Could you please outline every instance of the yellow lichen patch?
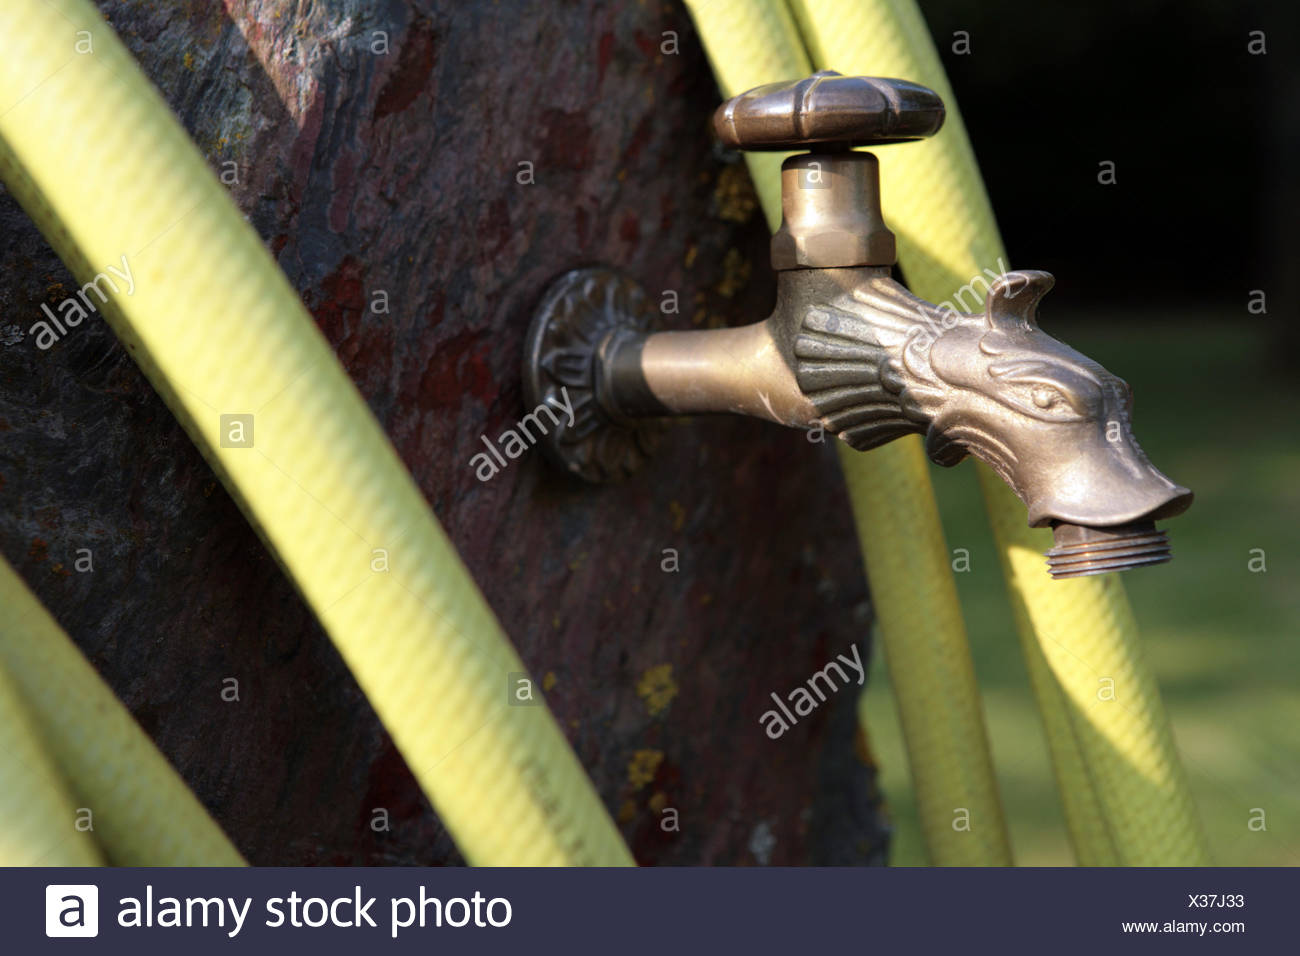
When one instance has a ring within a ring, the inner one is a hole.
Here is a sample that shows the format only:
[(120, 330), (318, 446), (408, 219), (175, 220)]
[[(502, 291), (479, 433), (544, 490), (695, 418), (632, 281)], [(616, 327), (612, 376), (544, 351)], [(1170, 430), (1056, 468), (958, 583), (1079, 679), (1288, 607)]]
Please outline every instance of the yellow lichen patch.
[(723, 277), (716, 287), (718, 294), (728, 299), (734, 297), (736, 293), (740, 291), (749, 280), (751, 273), (751, 264), (737, 248), (731, 248), (725, 255), (723, 261)]
[(753, 188), (752, 182), (744, 165), (738, 163), (724, 167), (718, 179), (713, 198), (718, 217), (726, 221), (745, 224), (753, 215), (759, 203)]
[(667, 796), (661, 791), (657, 791), (651, 797), (648, 802), (648, 806), (654, 813), (660, 813), (667, 804)]
[(639, 790), (652, 781), (664, 757), (663, 752), (658, 750), (639, 750), (634, 752), (628, 764), (628, 781), (634, 790)]
[(648, 669), (642, 674), (636, 686), (636, 692), (644, 701), (651, 716), (655, 716), (665, 711), (679, 690), (673, 678), (671, 664), (662, 664)]
[(543, 690), (548, 692), (556, 686), (557, 682), (557, 677), (553, 671), (548, 671), (544, 676), (542, 682)]
[(636, 812), (635, 803), (630, 799), (624, 801), (621, 805), (617, 814), (617, 819), (620, 824), (625, 824), (630, 822), (635, 818)]
[(684, 524), (686, 515), (685, 510), (681, 504), (676, 500), (672, 500), (669, 504), (669, 508), (673, 516), (673, 532), (680, 532)]

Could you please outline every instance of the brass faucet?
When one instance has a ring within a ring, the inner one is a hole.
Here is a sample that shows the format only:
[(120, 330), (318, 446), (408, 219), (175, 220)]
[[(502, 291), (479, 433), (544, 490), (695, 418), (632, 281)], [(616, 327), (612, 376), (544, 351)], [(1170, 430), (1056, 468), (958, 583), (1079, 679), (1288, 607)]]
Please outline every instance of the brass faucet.
[(755, 150), (814, 149), (786, 160), (782, 167), (783, 223), (771, 242), (772, 265), (778, 272), (777, 304), (769, 319), (746, 327), (696, 331), (655, 331), (660, 316), (636, 282), (606, 269), (579, 269), (563, 276), (547, 291), (532, 321), (524, 356), (525, 397), (530, 406), (563, 402), (574, 411), (543, 440), (548, 454), (567, 471), (593, 482), (622, 478), (640, 466), (658, 438), (657, 417), (721, 412), (745, 414), (800, 428), (829, 431), (857, 450), (869, 450), (904, 434), (923, 434), (929, 458), (948, 467), (970, 454), (986, 462), (1025, 502), (1031, 527), (1052, 526), (1056, 545), (1046, 556), (1053, 577), (1080, 576), (1161, 563), (1172, 557), (1166, 536), (1153, 522), (1185, 512), (1193, 496), (1151, 465), (1131, 433), (1131, 390), (1125, 382), (1038, 328), (1035, 309), (1055, 280), (1043, 271), (1009, 271), (990, 283), (983, 313), (968, 313), (920, 300), (890, 277), (896, 243), (881, 214), (877, 159), (852, 147), (917, 140), (938, 132), (946, 113), (938, 95), (924, 87), (901, 80), (842, 76), (829, 70), (802, 80), (759, 87), (723, 103), (714, 116), (714, 130), (727, 146)]

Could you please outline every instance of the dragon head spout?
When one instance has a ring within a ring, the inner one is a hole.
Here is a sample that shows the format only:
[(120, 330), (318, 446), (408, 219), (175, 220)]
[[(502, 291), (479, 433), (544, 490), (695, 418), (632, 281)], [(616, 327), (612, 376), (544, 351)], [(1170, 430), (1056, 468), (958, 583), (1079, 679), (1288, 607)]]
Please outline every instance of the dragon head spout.
[(964, 313), (923, 303), (891, 282), (853, 291), (852, 300), (809, 313), (795, 348), (799, 382), (823, 416), (823, 424), (857, 448), (871, 448), (906, 431), (924, 433), (928, 455), (939, 465), (953, 465), (970, 453), (988, 463), (1026, 503), (1031, 526), (1064, 525), (1112, 527), (1177, 515), (1190, 505), (1193, 493), (1169, 480), (1148, 461), (1131, 430), (1132, 394), (1127, 384), (1092, 360), (1043, 332), (1037, 324), (1036, 305), (1055, 282), (1047, 272), (1007, 272), (989, 286), (984, 313)]

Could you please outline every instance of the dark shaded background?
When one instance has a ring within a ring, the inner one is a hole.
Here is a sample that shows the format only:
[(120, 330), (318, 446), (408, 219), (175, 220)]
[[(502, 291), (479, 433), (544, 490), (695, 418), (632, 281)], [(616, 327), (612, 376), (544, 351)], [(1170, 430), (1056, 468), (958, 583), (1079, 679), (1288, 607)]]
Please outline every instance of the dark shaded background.
[[(1295, 221), (1300, 208), (1295, 176), (1300, 164), (1300, 14), (1291, 3), (1157, 0), (1094, 0), (1075, 4), (923, 0), (922, 7), (957, 94), (1014, 268), (1046, 268), (1059, 282), (1045, 306), (1066, 311), (1117, 306), (1147, 308), (1152, 319), (1177, 322), (1179, 307), (1232, 304), (1244, 315), (1249, 289), (1267, 290), (1270, 317), (1297, 316), (1296, 279), (1300, 250)], [(1252, 30), (1265, 31), (1267, 55), (1250, 55), (1246, 49)], [(1098, 185), (1098, 162), (1115, 162), (1117, 185)], [(971, 35), (971, 54), (954, 54), (954, 33), (963, 29)]]

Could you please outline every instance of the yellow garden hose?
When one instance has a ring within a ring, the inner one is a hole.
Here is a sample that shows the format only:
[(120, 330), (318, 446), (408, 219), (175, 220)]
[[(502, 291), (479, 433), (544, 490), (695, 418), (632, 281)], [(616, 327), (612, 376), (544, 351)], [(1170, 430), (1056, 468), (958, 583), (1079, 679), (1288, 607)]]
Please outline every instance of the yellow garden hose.
[[(805, 76), (813, 71), (790, 10), (784, 0), (686, 0), (686, 5), (702, 41), (718, 86), (725, 98), (761, 84)], [(744, 157), (770, 229), (775, 233), (782, 220), (780, 169), (782, 162), (791, 154), (749, 151)]]
[[(955, 97), (936, 55), (926, 26), (913, 3), (874, 2), (828, 3), (817, 0), (790, 0), (818, 67), (905, 78), (934, 88), (948, 108), (941, 133), (923, 143), (909, 144), (906, 152), (886, 147), (873, 150), (879, 160), (889, 225), (898, 233), (899, 255), (910, 289), (924, 297), (943, 302), (974, 276), (986, 276), (979, 261), (998, 272), (1004, 262), (991, 205), (987, 201)], [(1044, 725), (1068, 832), (1081, 865), (1104, 865), (1115, 862), (1113, 846), (1056, 681), (1045, 662), (1025, 609), (1012, 597), (1023, 654)], [(1025, 527), (1024, 507), (1007, 488), (1013, 507), (999, 496), (1000, 508), (990, 504), (990, 515), (1005, 511), (1010, 519)], [(871, 30), (871, 37), (843, 37), (845, 29)], [(999, 552), (1005, 566), (1007, 550), (999, 538)], [(1050, 546), (1050, 531), (1038, 554)]]
[[(1051, 544), (1050, 532), (1027, 529), (1024, 506), (1010, 489), (980, 465), (980, 481), (1002, 558), (1034, 688), (1044, 714), (1053, 760), (1080, 862), (1140, 864), (1145, 866), (1207, 863), (1208, 855), (1155, 683), (1143, 660), (1136, 630), (1122, 586), (1114, 575), (1054, 582), (1043, 570), (1042, 552)], [(949, 107), (944, 129), (927, 143), (877, 149), (889, 223), (898, 232), (900, 260), (911, 288), (923, 297), (942, 302), (976, 276), (1007, 268), (996, 225), (955, 100), (915, 0), (790, 0), (816, 68), (906, 78), (934, 88)], [(1098, 698), (1113, 685), (1115, 700)]]
[[(995, 781), (970, 653), (933, 492), (919, 439), (911, 435), (868, 453), (846, 452), (841, 458), (851, 497), (885, 655), (900, 712), (926, 846), (931, 862), (937, 865), (1008, 865), (1011, 855)], [(757, 85), (804, 76), (812, 71), (784, 0), (687, 0), (724, 96), (731, 96)], [(771, 226), (781, 223), (779, 165), (761, 153), (746, 155)]]
[(112, 864), (127, 866), (242, 866), (243, 860), (191, 792), (84, 657), (4, 559), (0, 557), (0, 671), (7, 671), (39, 728), (49, 754), (81, 807), (88, 809), (95, 836)]
[(547, 707), (517, 691), (526, 670), (369, 410), (274, 262), (120, 42), (88, 0), (6, 0), (0, 7), (0, 175), (82, 283), (113, 266), (133, 277), (108, 289), (105, 317), (207, 457), (331, 636), (464, 855), (472, 864), (629, 864), (632, 858)]
[(23, 866), (99, 866), (103, 862), (89, 826), (79, 814), (57, 769), (47, 755), (44, 743), (15, 685), (0, 664), (0, 821), (0, 867)]
[(863, 454), (842, 447), (841, 455), (907, 752), (922, 833), (932, 865), (1011, 865), (1011, 851), (993, 771), (970, 649), (923, 448), (917, 436), (908, 436)]
[[(990, 471), (979, 473), (1005, 570), (1012, 602), (1036, 638), (1032, 645), (1048, 666), (1064, 714), (1075, 731), (1073, 739), (1061, 737), (1052, 749), (1058, 763), (1064, 747), (1078, 747), (1095, 788), (1097, 806), (1070, 828), (1087, 827), (1097, 842), (1079, 853), (1081, 864), (1107, 865), (1111, 859), (1128, 866), (1208, 866), (1209, 852), (1177, 752), (1155, 679), (1142, 651), (1137, 625), (1118, 574), (1055, 581), (1043, 573), (1043, 543), (1037, 531), (1027, 529), (1020, 500)], [(1113, 843), (1108, 843), (1094, 818), (1101, 814)], [(1062, 778), (1063, 796), (1075, 781)], [(1004, 491), (1012, 501), (998, 501)]]
[[(989, 512), (1004, 577), (1007, 582), (1022, 654), (1043, 725), (1069, 839), (1079, 866), (1119, 866), (1120, 858), (1076, 729), (1077, 713), (1045, 655), (1027, 603), (1013, 583), (1021, 573), (1026, 581), (1031, 569), (1042, 574), (1042, 547), (1050, 547), (1051, 533), (1047, 533), (1048, 542), (1012, 545), (1027, 522), (1009, 505), (995, 509), (991, 504)], [(1002, 481), (988, 469), (979, 470), (980, 484)], [(996, 489), (985, 487), (986, 502), (995, 501)], [(1031, 562), (1028, 547), (1036, 548)]]

